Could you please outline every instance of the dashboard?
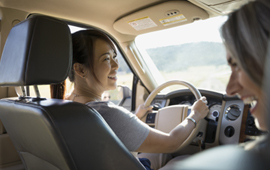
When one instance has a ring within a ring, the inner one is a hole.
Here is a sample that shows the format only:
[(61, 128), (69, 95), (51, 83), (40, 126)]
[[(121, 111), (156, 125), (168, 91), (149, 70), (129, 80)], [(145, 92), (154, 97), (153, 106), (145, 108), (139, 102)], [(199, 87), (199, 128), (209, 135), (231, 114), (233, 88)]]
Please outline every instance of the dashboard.
[[(249, 112), (249, 106), (244, 104), (237, 96), (230, 97), (220, 93), (206, 90), (199, 90), (202, 96), (206, 96), (208, 102), (209, 112), (205, 119), (207, 122), (207, 126), (205, 134), (204, 139), (205, 144), (215, 144), (219, 145), (230, 144), (237, 144), (249, 140), (249, 136), (256, 136), (262, 134), (255, 126), (254, 120)], [(189, 89), (182, 89), (166, 94), (158, 94), (151, 103), (154, 107), (152, 112), (147, 115), (146, 119), (146, 123), (150, 126), (154, 128), (155, 127), (156, 115), (158, 114), (159, 110), (167, 106), (178, 105), (189, 105), (188, 114), (190, 113), (191, 107), (196, 100), (194, 96)]]

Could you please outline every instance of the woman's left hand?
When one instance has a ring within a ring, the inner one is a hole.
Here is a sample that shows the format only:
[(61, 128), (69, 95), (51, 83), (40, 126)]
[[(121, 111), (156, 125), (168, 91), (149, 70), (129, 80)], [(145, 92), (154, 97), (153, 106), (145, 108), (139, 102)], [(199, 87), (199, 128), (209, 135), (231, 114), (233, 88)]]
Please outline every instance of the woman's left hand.
[(146, 107), (144, 106), (146, 105), (143, 104), (139, 105), (139, 106), (136, 111), (135, 115), (140, 119), (144, 117), (144, 116), (147, 112), (152, 110), (153, 106), (149, 105), (151, 106)]

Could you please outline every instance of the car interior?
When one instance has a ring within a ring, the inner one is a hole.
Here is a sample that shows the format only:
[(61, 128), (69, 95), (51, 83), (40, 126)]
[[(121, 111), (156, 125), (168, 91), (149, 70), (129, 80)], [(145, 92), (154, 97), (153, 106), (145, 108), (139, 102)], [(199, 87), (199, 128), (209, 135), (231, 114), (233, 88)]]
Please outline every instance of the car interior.
[[(74, 169), (145, 169), (117, 137), (97, 111), (85, 105), (67, 100), (51, 99), (49, 85), (63, 82), (67, 78), (72, 62), (72, 47), (71, 34), (77, 31), (72, 29), (96, 29), (108, 35), (116, 45), (122, 61), (129, 70), (127, 76), (124, 67), (120, 67), (119, 73), (125, 80), (119, 80), (120, 94), (110, 93), (112, 101), (116, 96), (120, 97), (116, 104), (134, 112), (140, 104), (153, 105), (153, 110), (145, 115), (141, 120), (149, 126), (164, 132), (168, 132), (185, 119), (190, 113), (192, 104), (202, 96), (206, 96), (208, 101), (209, 113), (196, 127), (184, 143), (173, 153), (139, 153), (138, 157), (145, 157), (155, 164), (154, 170), (164, 167), (172, 169), (266, 169), (270, 167), (268, 161), (270, 150), (260, 154), (237, 147), (241, 143), (254, 140), (267, 133), (257, 129), (254, 120), (249, 111), (249, 105), (245, 105), (238, 96), (227, 96), (222, 84), (222, 90), (218, 90), (211, 86), (205, 88), (196, 83), (184, 80), (181, 74), (171, 75), (172, 79), (164, 79), (162, 69), (169, 69), (176, 70), (178, 66), (173, 66), (169, 59), (171, 53), (163, 54), (165, 47), (153, 47), (146, 49), (139, 42), (139, 38), (158, 32), (194, 25), (202, 21), (207, 21), (220, 17), (224, 17), (250, 0), (147, 0), (107, 0), (93, 1), (81, 0), (73, 1), (61, 0), (57, 1), (47, 0), (40, 1), (30, 0), (0, 0), (1, 21), (0, 26), (1, 45), (0, 80), (0, 170), (16, 170), (37, 169), (41, 170)], [(186, 73), (194, 69), (197, 63), (180, 56), (182, 65), (186, 63), (190, 64), (190, 69), (181, 68)], [(265, 67), (266, 73), (265, 88), (269, 97), (269, 68)], [(226, 82), (222, 75), (229, 72), (222, 70), (218, 76), (223, 78), (209, 85)], [(192, 46), (185, 46), (189, 54), (196, 49)], [(163, 61), (156, 61), (160, 54), (166, 56)], [(156, 36), (152, 38), (146, 37), (145, 46), (150, 39), (161, 38)], [(193, 77), (204, 77), (198, 71)], [(221, 69), (226, 67), (222, 65), (214, 68)], [(210, 74), (204, 79), (211, 79)], [(188, 154), (188, 159), (181, 160)], [(197, 31), (203, 28), (196, 26)], [(206, 43), (200, 45), (206, 48)], [(211, 25), (204, 24), (210, 29)], [(196, 36), (195, 32), (190, 34)], [(214, 51), (213, 47), (208, 48)], [(156, 63), (161, 62), (162, 66)], [(201, 60), (205, 60), (201, 55)]]

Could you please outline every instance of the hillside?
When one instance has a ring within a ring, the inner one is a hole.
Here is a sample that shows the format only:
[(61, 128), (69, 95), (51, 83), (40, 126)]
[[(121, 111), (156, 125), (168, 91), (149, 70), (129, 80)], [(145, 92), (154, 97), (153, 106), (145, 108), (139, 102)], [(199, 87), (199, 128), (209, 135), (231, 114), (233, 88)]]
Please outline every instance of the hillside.
[(226, 52), (223, 44), (215, 42), (201, 42), (197, 43), (192, 43), (172, 46), (162, 47), (147, 49), (149, 55), (160, 71), (169, 72), (176, 70), (180, 70), (185, 69), (191, 66), (221, 65), (227, 64), (226, 59)]

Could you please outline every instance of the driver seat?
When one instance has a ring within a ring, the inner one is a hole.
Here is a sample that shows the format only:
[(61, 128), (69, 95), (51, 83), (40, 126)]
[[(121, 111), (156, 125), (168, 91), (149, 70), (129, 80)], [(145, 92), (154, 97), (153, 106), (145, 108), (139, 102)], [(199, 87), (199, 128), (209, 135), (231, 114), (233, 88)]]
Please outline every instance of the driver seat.
[[(3, 52), (0, 65), (0, 86), (19, 86), (21, 90), (21, 94), (19, 97), (0, 99), (0, 118), (10, 137), (24, 165), (25, 169), (52, 170), (70, 170), (109, 169), (121, 170), (122, 169), (134, 169), (143, 170), (144, 168), (130, 152), (126, 148), (117, 137), (97, 111), (85, 105), (79, 103), (57, 99), (48, 99), (40, 97), (37, 85), (59, 83), (65, 80), (72, 65), (72, 54), (71, 35), (68, 27), (66, 23), (60, 20), (45, 16), (36, 15), (18, 24), (11, 30), (6, 42)], [(36, 97), (30, 97), (25, 95), (25, 86), (34, 85), (36, 92)]]

